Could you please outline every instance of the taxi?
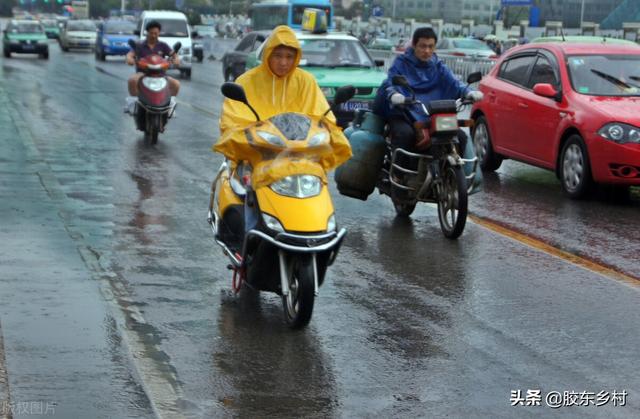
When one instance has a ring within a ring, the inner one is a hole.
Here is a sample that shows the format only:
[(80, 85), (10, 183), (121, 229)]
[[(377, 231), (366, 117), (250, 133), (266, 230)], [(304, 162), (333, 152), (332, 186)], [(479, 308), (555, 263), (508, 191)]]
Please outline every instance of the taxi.
[(12, 53), (20, 53), (39, 54), (40, 58), (48, 59), (49, 54), (47, 37), (43, 27), (40, 22), (33, 20), (11, 20), (3, 32), (3, 53), (5, 58), (10, 58)]

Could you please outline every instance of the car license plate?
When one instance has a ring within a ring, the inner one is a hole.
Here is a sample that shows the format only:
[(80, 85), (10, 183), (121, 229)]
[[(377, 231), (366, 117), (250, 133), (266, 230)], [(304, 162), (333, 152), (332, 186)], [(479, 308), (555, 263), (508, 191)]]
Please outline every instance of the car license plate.
[(23, 44), (23, 49), (26, 50), (34, 50), (35, 48), (35, 46), (30, 44), (25, 44), (24, 46)]
[(361, 109), (368, 110), (370, 109), (370, 105), (369, 102), (351, 101), (346, 102), (340, 105), (340, 109), (344, 111), (353, 111)]

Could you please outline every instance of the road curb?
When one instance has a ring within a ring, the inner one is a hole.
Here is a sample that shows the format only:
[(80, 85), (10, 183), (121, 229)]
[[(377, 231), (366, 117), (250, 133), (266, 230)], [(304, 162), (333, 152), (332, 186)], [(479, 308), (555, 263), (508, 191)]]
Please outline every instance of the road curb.
[[(69, 237), (76, 248), (90, 275), (97, 283), (101, 294), (106, 302), (107, 311), (113, 318), (117, 325), (117, 332), (121, 339), (122, 351), (127, 357), (132, 375), (145, 393), (154, 416), (160, 418), (185, 418), (180, 409), (185, 403), (180, 386), (168, 363), (161, 361), (157, 361), (151, 356), (159, 354), (164, 358), (169, 358), (152, 343), (144, 342), (144, 337), (148, 331), (139, 331), (139, 326), (146, 324), (142, 315), (135, 307), (127, 304), (130, 298), (121, 278), (101, 263), (100, 257), (84, 240), (83, 236), (72, 230), (60, 212), (64, 208), (67, 197), (54, 174), (39, 153), (29, 126), (19, 113), (11, 106), (7, 106), (7, 113), (20, 137), (30, 159), (36, 163), (37, 169), (36, 173), (44, 189), (52, 201), (57, 203), (58, 214)], [(0, 404), (4, 397), (2, 382), (4, 352), (0, 346), (0, 353), (3, 357), (0, 361)], [(0, 82), (0, 96), (5, 98), (7, 104), (12, 105), (11, 100), (6, 93), (3, 86)], [(4, 417), (0, 406), (0, 419), (11, 419), (11, 417)]]
[(0, 322), (0, 419), (12, 419), (12, 416), (10, 408), (11, 404), (8, 375), (6, 365), (4, 344), (1, 320)]

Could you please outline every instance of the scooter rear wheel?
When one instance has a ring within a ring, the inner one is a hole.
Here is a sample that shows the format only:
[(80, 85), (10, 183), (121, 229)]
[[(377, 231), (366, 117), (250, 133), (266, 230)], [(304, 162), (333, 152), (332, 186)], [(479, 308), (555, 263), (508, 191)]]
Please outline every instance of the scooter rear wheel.
[(148, 144), (153, 145), (157, 144), (159, 134), (160, 124), (160, 120), (159, 115), (148, 114), (147, 117), (149, 118), (147, 122), (147, 126), (145, 132), (145, 140)]
[(306, 326), (311, 319), (313, 310), (315, 296), (314, 289), (313, 267), (310, 258), (299, 257), (294, 260), (291, 272), (289, 275), (289, 294), (286, 296), (282, 296), (285, 319), (288, 325), (293, 329), (300, 329)]
[(442, 231), (445, 236), (450, 239), (457, 239), (462, 233), (466, 223), (468, 208), (468, 195), (466, 178), (462, 166), (451, 166), (447, 164), (442, 172), (442, 184), (440, 187), (437, 205), (438, 211), (438, 216)]

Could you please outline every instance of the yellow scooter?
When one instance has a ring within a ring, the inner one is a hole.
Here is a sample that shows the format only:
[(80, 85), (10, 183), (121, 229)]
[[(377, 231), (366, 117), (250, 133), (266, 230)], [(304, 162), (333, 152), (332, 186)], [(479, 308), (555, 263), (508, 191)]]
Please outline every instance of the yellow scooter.
[[(351, 154), (348, 142), (340, 134), (341, 141), (335, 141), (331, 131), (340, 129), (325, 117), (329, 110), (320, 118), (297, 113), (282, 113), (263, 121), (247, 100), (243, 87), (234, 83), (224, 83), (221, 90), (227, 98), (242, 102), (251, 109), (257, 120), (254, 124), (222, 137), (216, 146), (227, 158), (222, 164), (212, 185), (208, 217), (215, 239), (232, 263), (228, 266), (233, 272), (233, 290), (238, 293), (243, 286), (256, 290), (275, 292), (282, 297), (285, 319), (292, 328), (303, 328), (311, 319), (315, 297), (324, 280), (327, 267), (334, 262), (347, 230), (337, 226), (327, 180), (326, 172), (346, 160)], [(337, 90), (334, 105), (348, 101), (355, 93), (353, 86), (346, 86)]]

